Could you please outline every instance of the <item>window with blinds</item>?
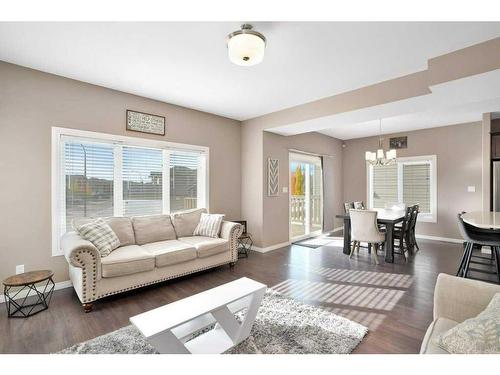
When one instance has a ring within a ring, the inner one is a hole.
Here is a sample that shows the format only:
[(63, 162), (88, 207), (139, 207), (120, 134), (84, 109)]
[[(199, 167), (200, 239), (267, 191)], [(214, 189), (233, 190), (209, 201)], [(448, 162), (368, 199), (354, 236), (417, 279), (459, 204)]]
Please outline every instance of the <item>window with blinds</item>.
[(369, 183), (368, 204), (370, 208), (385, 208), (395, 203), (403, 203), (407, 206), (418, 204), (420, 211), (419, 220), (436, 222), (436, 209), (437, 205), (436, 198), (437, 177), (436, 170), (436, 158), (433, 154), (432, 156), (418, 157), (398, 158), (395, 164), (384, 166), (369, 166)]
[(192, 208), (207, 207), (207, 147), (191, 146), (87, 132), (70, 129), (53, 128), (53, 167), (54, 171), (53, 184), (53, 255), (60, 255), (59, 240), (61, 235), (72, 229), (72, 224), (75, 219), (90, 217), (132, 216), (168, 213)]
[(71, 228), (73, 220), (81, 217), (108, 216), (113, 216), (113, 179), (114, 175), (113, 166), (114, 155), (112, 146), (108, 145), (87, 143), (78, 141), (74, 142), (65, 142), (63, 149), (64, 171), (63, 182), (65, 186), (65, 194), (60, 198), (64, 200), (65, 212), (64, 224), (66, 228)]
[(403, 187), (402, 198), (407, 205), (419, 204), (419, 208), (422, 213), (431, 213), (431, 188), (430, 163), (421, 163), (417, 164), (411, 163), (408, 164), (402, 163), (402, 183)]
[(198, 190), (198, 176), (201, 158), (199, 153), (195, 153), (177, 151), (170, 153), (169, 161), (170, 175), (170, 211), (174, 212), (197, 207)]
[(398, 202), (398, 169), (396, 164), (392, 165), (384, 166), (373, 166), (372, 176), (372, 208), (384, 208), (388, 205), (394, 202)]
[(163, 151), (158, 149), (153, 149), (124, 146), (122, 150), (123, 211), (123, 215), (127, 216), (161, 214), (163, 211), (162, 195), (163, 177)]

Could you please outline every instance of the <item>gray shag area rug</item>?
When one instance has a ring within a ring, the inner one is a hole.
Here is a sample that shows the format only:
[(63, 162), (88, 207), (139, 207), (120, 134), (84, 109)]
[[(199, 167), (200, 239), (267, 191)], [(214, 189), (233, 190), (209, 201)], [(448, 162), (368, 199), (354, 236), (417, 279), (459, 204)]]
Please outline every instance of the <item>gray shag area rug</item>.
[[(353, 351), (369, 330), (366, 327), (317, 307), (305, 304), (296, 300), (286, 297), (274, 291), (268, 290), (263, 300), (250, 335), (247, 339), (235, 347), (226, 352), (232, 354), (347, 354)], [(157, 352), (134, 326), (130, 325), (120, 329), (68, 348), (58, 353), (65, 354), (153, 354)]]

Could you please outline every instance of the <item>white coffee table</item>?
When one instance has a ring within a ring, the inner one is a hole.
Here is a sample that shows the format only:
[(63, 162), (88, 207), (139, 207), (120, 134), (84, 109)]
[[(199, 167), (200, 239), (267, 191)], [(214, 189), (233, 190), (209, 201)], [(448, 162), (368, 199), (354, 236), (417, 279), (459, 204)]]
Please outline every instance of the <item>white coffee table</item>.
[[(131, 317), (130, 321), (147, 339), (150, 344), (160, 353), (190, 353), (194, 354), (205, 353), (222, 353), (246, 339), (249, 335), (267, 286), (249, 278), (244, 277), (237, 280), (135, 316)], [(214, 328), (190, 340), (192, 334), (208, 326), (216, 322)], [(241, 323), (235, 318), (234, 314), (244, 309), (248, 309)]]

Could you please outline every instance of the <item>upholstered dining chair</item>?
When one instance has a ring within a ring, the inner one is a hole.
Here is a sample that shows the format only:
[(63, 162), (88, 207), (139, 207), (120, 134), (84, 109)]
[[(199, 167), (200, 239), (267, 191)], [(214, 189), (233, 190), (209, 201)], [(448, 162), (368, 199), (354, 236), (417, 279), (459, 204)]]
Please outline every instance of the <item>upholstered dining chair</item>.
[(377, 224), (377, 211), (361, 210), (352, 209), (349, 211), (351, 223), (351, 238), (354, 242), (349, 256), (352, 257), (355, 250), (359, 253), (360, 242), (366, 242), (372, 245), (371, 257), (377, 265), (378, 264), (377, 251), (379, 245), (383, 244), (385, 240), (385, 235), (379, 231)]

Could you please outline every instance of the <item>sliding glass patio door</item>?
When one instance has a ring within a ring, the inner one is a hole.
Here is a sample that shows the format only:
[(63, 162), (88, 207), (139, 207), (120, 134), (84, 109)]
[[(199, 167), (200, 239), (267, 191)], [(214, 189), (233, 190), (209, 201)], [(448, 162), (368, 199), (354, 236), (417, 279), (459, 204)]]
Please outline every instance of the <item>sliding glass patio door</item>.
[(289, 187), (290, 238), (294, 240), (320, 234), (323, 226), (323, 199), (322, 176), (322, 162), (321, 157), (291, 152), (289, 155)]

